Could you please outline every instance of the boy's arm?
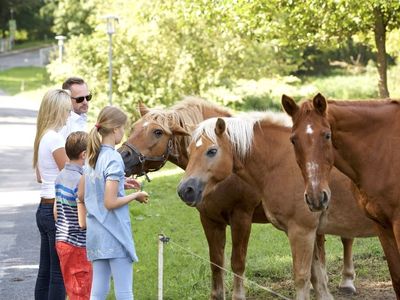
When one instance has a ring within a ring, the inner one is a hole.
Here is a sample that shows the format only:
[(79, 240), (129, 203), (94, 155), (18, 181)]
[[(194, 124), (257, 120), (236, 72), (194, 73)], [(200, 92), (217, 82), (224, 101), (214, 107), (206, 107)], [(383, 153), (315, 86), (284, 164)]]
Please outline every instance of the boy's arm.
[(81, 176), (78, 187), (78, 193), (77, 191), (78, 197), (76, 200), (77, 204), (78, 216), (78, 220), (79, 226), (83, 229), (87, 228), (86, 227), (86, 209), (84, 201), (84, 189), (85, 181), (84, 176)]

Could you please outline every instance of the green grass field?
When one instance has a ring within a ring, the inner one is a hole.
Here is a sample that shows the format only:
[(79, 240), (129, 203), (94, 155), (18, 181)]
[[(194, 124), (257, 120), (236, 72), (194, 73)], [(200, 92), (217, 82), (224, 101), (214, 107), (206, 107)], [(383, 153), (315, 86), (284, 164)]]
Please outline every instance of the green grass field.
[(14, 68), (0, 72), (0, 90), (3, 90), (6, 94), (13, 95), (24, 92), (36, 90), (41, 88), (44, 86), (49, 85), (47, 74), (45, 68), (41, 67), (17, 67), (19, 68)]

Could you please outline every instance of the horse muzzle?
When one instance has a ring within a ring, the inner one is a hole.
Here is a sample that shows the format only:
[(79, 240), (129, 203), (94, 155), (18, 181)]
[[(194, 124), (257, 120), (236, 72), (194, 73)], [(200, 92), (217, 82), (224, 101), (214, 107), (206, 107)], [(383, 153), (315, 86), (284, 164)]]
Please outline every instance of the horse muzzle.
[(304, 195), (304, 199), (307, 204), (309, 208), (312, 212), (324, 211), (328, 208), (331, 196), (331, 193), (329, 189), (325, 189), (317, 193), (311, 193), (305, 192)]
[(180, 198), (188, 205), (193, 207), (197, 205), (197, 204), (201, 202), (204, 188), (204, 183), (199, 180), (200, 179), (193, 178), (189, 178), (189, 179), (181, 181), (179, 185), (178, 184), (177, 192)]
[(125, 150), (122, 145), (118, 150), (123, 160), (125, 167), (125, 175), (128, 177), (132, 175), (140, 175), (143, 171), (143, 164), (139, 156), (135, 153), (128, 150)]

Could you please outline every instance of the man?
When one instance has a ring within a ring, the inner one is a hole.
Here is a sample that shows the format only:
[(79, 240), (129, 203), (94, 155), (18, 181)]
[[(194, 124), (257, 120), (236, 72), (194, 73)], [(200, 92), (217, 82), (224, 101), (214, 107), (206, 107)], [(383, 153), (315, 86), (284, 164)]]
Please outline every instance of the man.
[(73, 109), (69, 117), (65, 126), (61, 129), (61, 133), (64, 137), (66, 139), (71, 132), (80, 131), (87, 131), (87, 114), (89, 106), (89, 101), (91, 100), (92, 96), (89, 91), (88, 87), (84, 80), (78, 77), (70, 77), (63, 83), (62, 88), (71, 91), (71, 100)]

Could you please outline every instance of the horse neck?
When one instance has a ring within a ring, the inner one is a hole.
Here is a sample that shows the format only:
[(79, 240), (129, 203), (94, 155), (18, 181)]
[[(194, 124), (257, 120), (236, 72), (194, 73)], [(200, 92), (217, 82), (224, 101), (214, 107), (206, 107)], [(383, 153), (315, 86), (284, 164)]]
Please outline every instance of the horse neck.
[(382, 162), (387, 161), (387, 156), (392, 154), (390, 150), (385, 151), (385, 147), (398, 148), (400, 144), (397, 139), (390, 139), (384, 138), (389, 136), (398, 135), (400, 129), (398, 119), (398, 108), (387, 102), (382, 101), (381, 105), (371, 105), (358, 103), (343, 105), (333, 102), (329, 102), (329, 113), (328, 118), (332, 131), (332, 139), (335, 158), (334, 165), (357, 184), (363, 181), (362, 175), (369, 173), (369, 170), (379, 170), (382, 166)]
[(294, 153), (289, 140), (290, 134), (290, 129), (285, 127), (260, 121), (260, 125), (255, 124), (252, 150), (248, 154), (243, 163), (243, 167), (246, 171), (253, 182), (256, 182), (258, 186), (262, 187), (269, 178), (273, 178), (288, 168), (292, 168), (296, 170)]

